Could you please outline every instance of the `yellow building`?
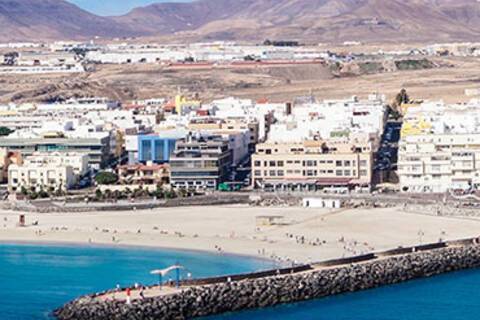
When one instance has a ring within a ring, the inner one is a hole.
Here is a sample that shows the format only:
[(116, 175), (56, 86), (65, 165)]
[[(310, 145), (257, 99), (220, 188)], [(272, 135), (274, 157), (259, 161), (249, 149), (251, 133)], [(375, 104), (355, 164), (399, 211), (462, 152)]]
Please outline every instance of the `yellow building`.
[(182, 112), (183, 108), (188, 107), (200, 107), (201, 105), (201, 101), (199, 100), (190, 100), (186, 97), (182, 95), (177, 95), (175, 98), (175, 109), (177, 114), (182, 114)]

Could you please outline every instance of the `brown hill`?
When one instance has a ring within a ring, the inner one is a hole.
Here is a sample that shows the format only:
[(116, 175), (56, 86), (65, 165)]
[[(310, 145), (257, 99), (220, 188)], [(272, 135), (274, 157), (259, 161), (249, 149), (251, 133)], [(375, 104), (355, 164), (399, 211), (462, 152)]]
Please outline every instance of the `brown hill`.
[(426, 41), (474, 40), (480, 35), (480, 3), (475, 0), (240, 0), (199, 0), (192, 3), (170, 3), (156, 4), (134, 10), (127, 15), (114, 18), (117, 22), (127, 24), (134, 29), (151, 34), (159, 33), (164, 34), (182, 31), (181, 36), (206, 39), (234, 39), (259, 40), (267, 38), (292, 38), (316, 41), (345, 41), (349, 40), (370, 41)]
[(113, 37), (134, 35), (135, 32), (123, 25), (117, 23), (108, 18), (100, 17), (89, 13), (68, 2), (61, 0), (0, 0), (0, 41), (6, 41), (29, 40), (54, 39), (70, 39), (89, 38), (97, 36)]
[(297, 39), (310, 42), (372, 41), (377, 42), (389, 41), (393, 42), (477, 40), (480, 35), (480, 3), (476, 0), (198, 0), (191, 3), (162, 3), (134, 9), (129, 14), (117, 17), (101, 17), (86, 12), (63, 0), (0, 0), (0, 41), (14, 40), (66, 39), (90, 38), (96, 36), (104, 37), (173, 35), (177, 38), (197, 40), (212, 39), (263, 40), (267, 38), (276, 39)]

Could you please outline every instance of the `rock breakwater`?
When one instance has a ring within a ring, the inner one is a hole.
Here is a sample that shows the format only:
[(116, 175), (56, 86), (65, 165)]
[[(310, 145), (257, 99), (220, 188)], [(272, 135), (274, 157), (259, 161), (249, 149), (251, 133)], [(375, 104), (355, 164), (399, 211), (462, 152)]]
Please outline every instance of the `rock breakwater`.
[(104, 301), (96, 295), (82, 297), (69, 303), (55, 311), (55, 316), (61, 320), (162, 319), (187, 319), (249, 309), (260, 308), (313, 299), (344, 293), (358, 291), (436, 275), (453, 271), (480, 267), (480, 248), (476, 239), (471, 239), (442, 244), (437, 244), (377, 253), (365, 256), (361, 259), (348, 259), (314, 264), (307, 268), (293, 270), (288, 274), (273, 275), (262, 277), (244, 277), (238, 281), (233, 280), (195, 286), (186, 285), (176, 293), (134, 301), (130, 304), (115, 300)]

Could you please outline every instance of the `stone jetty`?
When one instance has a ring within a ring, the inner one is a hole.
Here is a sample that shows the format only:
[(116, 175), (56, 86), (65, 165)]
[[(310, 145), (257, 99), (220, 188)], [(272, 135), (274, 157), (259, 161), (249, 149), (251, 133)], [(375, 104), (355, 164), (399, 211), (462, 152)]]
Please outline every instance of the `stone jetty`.
[(100, 299), (107, 293), (101, 293), (82, 297), (69, 303), (54, 312), (59, 320), (69, 320), (156, 319), (187, 319), (249, 309), (262, 308), (288, 303), (320, 298), (328, 296), (374, 288), (398, 283), (414, 279), (423, 278), (454, 271), (480, 267), (480, 246), (477, 238), (457, 241), (433, 244), (374, 253), (358, 257), (328, 261), (301, 267), (226, 277), (187, 281), (183, 282), (181, 287), (173, 293), (135, 300), (128, 304), (124, 301)]

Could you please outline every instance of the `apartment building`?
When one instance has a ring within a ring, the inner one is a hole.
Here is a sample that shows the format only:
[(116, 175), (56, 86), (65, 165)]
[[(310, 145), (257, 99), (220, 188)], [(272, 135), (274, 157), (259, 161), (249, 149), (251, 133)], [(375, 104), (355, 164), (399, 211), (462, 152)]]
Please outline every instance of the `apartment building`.
[(27, 189), (44, 190), (69, 190), (77, 183), (82, 174), (86, 172), (88, 167), (88, 158), (85, 154), (71, 153), (55, 153), (51, 154), (37, 154), (30, 156), (24, 158), (22, 163), (18, 164), (11, 164), (8, 169), (8, 188), (10, 192), (20, 191), (22, 187)]
[(110, 162), (112, 155), (110, 150), (111, 140), (109, 133), (95, 137), (75, 138), (69, 138), (57, 133), (55, 134), (48, 134), (41, 137), (32, 138), (28, 137), (23, 138), (18, 136), (0, 138), (0, 148), (4, 147), (12, 151), (18, 151), (25, 157), (30, 156), (37, 152), (73, 152), (88, 154), (88, 161), (90, 166), (95, 169), (99, 169), (104, 167)]
[(252, 157), (252, 181), (254, 188), (279, 190), (306, 191), (322, 189), (328, 187), (339, 187), (370, 186), (372, 181), (373, 151), (371, 143), (355, 144), (347, 140), (330, 141), (306, 141), (299, 143), (279, 143), (271, 142), (257, 145), (256, 152)]
[(480, 188), (480, 134), (445, 134), (441, 135), (413, 135), (402, 138), (399, 151), (398, 172), (400, 179), (400, 186), (402, 191), (407, 192), (423, 192), (442, 193), (452, 189), (460, 189), (464, 190)]
[(407, 192), (443, 193), (453, 189), (460, 189), (464, 190), (479, 189), (480, 183), (480, 101), (474, 99), (467, 103), (447, 105), (442, 102), (426, 102), (407, 109), (404, 119), (399, 146), (398, 172), (401, 190)]
[(171, 172), (170, 182), (173, 187), (181, 188), (210, 189), (217, 189), (220, 184), (228, 179), (233, 161), (233, 154), (229, 147), (229, 141), (220, 136), (206, 136), (195, 137), (191, 135), (190, 136), (177, 142), (176, 148), (170, 160)]

